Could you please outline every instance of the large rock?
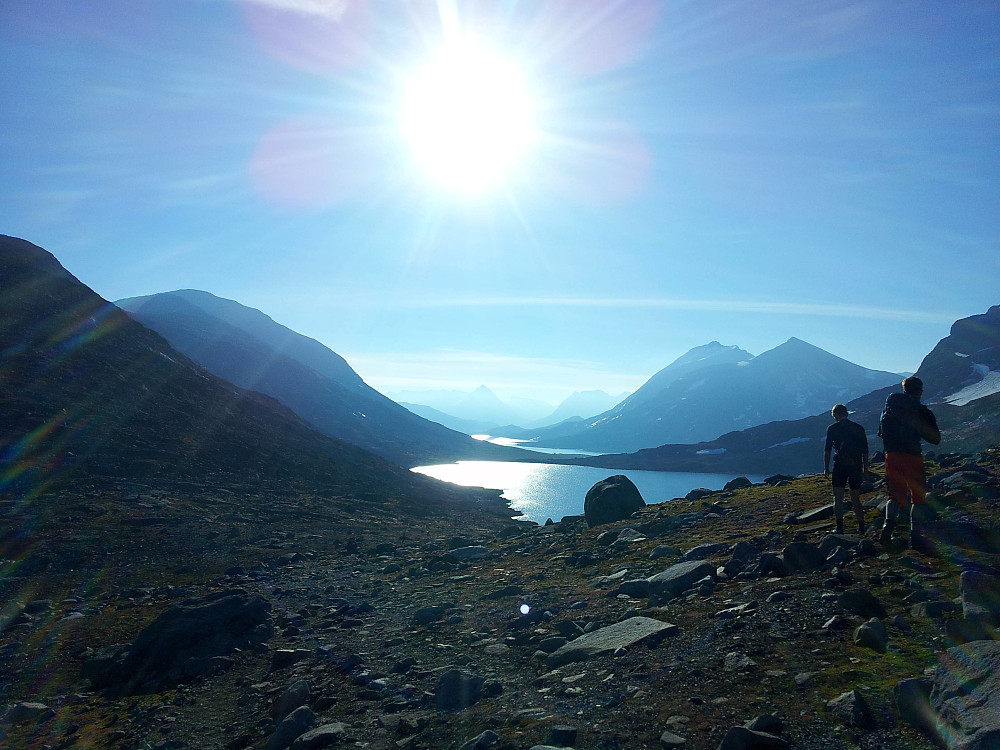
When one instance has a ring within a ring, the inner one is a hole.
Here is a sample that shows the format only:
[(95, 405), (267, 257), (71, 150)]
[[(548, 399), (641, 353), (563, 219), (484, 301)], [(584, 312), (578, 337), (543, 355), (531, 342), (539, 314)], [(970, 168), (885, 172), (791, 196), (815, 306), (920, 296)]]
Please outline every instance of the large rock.
[(945, 746), (953, 750), (993, 750), (1000, 747), (1000, 641), (975, 641), (948, 650), (942, 657), (933, 677), (929, 703), (935, 719), (934, 733)]
[(817, 545), (806, 542), (792, 542), (785, 547), (782, 552), (782, 558), (788, 571), (795, 572), (813, 570), (822, 566), (825, 562), (825, 556)]
[(566, 644), (548, 656), (546, 662), (550, 670), (572, 662), (588, 659), (603, 653), (613, 652), (620, 648), (624, 648), (653, 637), (663, 637), (676, 631), (678, 626), (646, 617), (633, 617), (628, 619), (583, 635)]
[(301, 706), (293, 711), (278, 724), (273, 734), (264, 746), (264, 750), (285, 750), (298, 738), (310, 730), (316, 724), (316, 715), (306, 706)]
[(768, 733), (756, 731), (740, 726), (729, 728), (717, 750), (786, 750), (790, 747), (787, 741), (777, 736)]
[(859, 691), (853, 690), (844, 693), (827, 703), (827, 709), (844, 721), (846, 725), (862, 729), (868, 729), (875, 726), (875, 721), (867, 702)]
[(584, 514), (589, 527), (605, 524), (629, 518), (636, 511), (647, 505), (635, 485), (625, 475), (614, 475), (598, 482), (587, 492), (584, 505)]
[(143, 630), (132, 645), (103, 653), (84, 664), (82, 675), (90, 680), (94, 689), (113, 688), (121, 695), (162, 691), (205, 672), (205, 663), (217, 663), (215, 658), (265, 642), (273, 633), (270, 615), (270, 603), (260, 595), (237, 589), (219, 592), (200, 599), (189, 600), (172, 605)]
[(884, 607), (876, 597), (865, 589), (856, 588), (844, 591), (840, 596), (838, 602), (841, 609), (862, 617), (884, 619), (888, 616)]
[(714, 576), (717, 566), (705, 561), (688, 561), (675, 564), (666, 570), (649, 578), (649, 594), (669, 598), (674, 598), (689, 588), (696, 582), (708, 576)]
[(453, 669), (443, 673), (438, 682), (436, 690), (436, 700), (437, 708), (442, 711), (451, 711), (464, 709), (472, 706), (482, 698), (485, 681), (484, 677)]

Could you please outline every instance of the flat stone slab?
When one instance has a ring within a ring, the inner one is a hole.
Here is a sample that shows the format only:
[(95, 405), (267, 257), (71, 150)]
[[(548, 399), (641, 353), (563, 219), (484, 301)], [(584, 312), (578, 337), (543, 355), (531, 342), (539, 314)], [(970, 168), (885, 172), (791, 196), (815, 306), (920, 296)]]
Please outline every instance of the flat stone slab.
[(829, 519), (834, 517), (834, 503), (829, 504), (805, 511), (795, 515), (792, 523), (797, 524), (801, 524), (814, 523), (822, 520)]
[(583, 635), (561, 647), (547, 657), (546, 664), (550, 670), (569, 663), (589, 659), (604, 653), (613, 652), (618, 649), (630, 646), (653, 636), (663, 637), (677, 631), (677, 625), (646, 617), (637, 616), (628, 619)]
[(678, 596), (696, 582), (707, 576), (714, 576), (717, 566), (705, 561), (688, 561), (675, 564), (666, 570), (649, 578), (649, 590), (651, 594), (665, 595), (671, 598)]

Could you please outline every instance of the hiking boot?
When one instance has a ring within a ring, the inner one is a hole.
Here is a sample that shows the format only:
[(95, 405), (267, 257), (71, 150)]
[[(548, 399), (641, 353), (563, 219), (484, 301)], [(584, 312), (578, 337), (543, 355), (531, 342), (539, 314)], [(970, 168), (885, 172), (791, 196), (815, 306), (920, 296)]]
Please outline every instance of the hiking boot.
[(895, 525), (887, 522), (883, 527), (879, 537), (880, 544), (887, 546), (891, 545), (892, 537), (892, 531), (894, 526)]
[(844, 527), (842, 519), (839, 519), (836, 524), (835, 533), (839, 535), (844, 533)]

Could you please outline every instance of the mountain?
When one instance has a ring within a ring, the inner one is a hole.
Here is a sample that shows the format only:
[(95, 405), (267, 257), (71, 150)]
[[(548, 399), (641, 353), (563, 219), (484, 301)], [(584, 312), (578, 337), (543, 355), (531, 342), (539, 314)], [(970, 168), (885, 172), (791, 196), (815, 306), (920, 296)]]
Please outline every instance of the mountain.
[(614, 408), (592, 419), (583, 431), (557, 437), (543, 432), (536, 437), (539, 447), (558, 447), (609, 452), (626, 452), (668, 443), (697, 443), (734, 431), (777, 420), (802, 418), (830, 408), (834, 403), (843, 402), (900, 380), (897, 374), (871, 370), (847, 361), (794, 337), (757, 357), (737, 347), (713, 343), (693, 349), (649, 379), (638, 391)]
[(462, 419), (429, 406), (404, 402), (399, 404), (418, 416), (466, 435), (491, 434), (500, 427), (494, 422), (469, 419)]
[[(391, 394), (397, 402), (408, 404), (410, 408), (424, 406), (461, 421), (452, 424), (470, 423), (478, 426), (475, 430), (489, 432), (499, 426), (515, 424), (526, 420), (527, 415), (502, 400), (484, 384), (470, 392), (455, 390), (402, 391)], [(538, 413), (536, 406), (531, 413)]]
[(585, 418), (606, 412), (629, 396), (628, 392), (614, 397), (602, 390), (575, 391), (558, 405), (556, 409), (543, 419), (537, 421), (534, 425), (529, 424), (525, 426), (546, 426), (558, 424), (568, 419), (579, 418)]
[(68, 476), (182, 478), (202, 483), (225, 478), (244, 484), (278, 480), (285, 486), (306, 484), (328, 495), (405, 502), (463, 497), (456, 488), (430, 481), (350, 444), (320, 434), (271, 397), (242, 389), (214, 376), (171, 347), (164, 338), (136, 322), (73, 277), (50, 253), (24, 240), (0, 235), (0, 462), (0, 488), (26, 497)]
[(116, 303), (138, 322), (164, 336), (172, 346), (214, 374), (241, 387), (262, 392), (277, 399), (321, 432), (352, 443), (405, 466), (462, 458), (500, 458), (507, 455), (500, 446), (487, 445), (414, 414), (367, 385), (342, 357), (318, 342), (282, 326), (258, 310), (195, 289), (120, 300)]
[[(924, 359), (915, 374), (924, 381), (925, 401), (930, 405), (942, 430), (942, 444), (929, 449), (935, 452), (975, 453), (1000, 443), (1000, 388), (992, 388), (990, 374), (1000, 368), (1000, 307), (992, 306), (987, 313), (959, 320), (953, 325), (949, 336), (942, 339)], [(669, 444), (624, 455), (611, 455), (572, 462), (606, 467), (675, 471), (770, 473), (793, 474), (818, 471), (821, 467), (826, 429), (832, 421), (827, 409), (804, 419), (777, 421), (725, 434), (713, 440), (692, 444)], [(902, 389), (897, 383), (845, 402), (850, 411), (850, 418), (867, 428), (870, 450), (879, 450), (883, 447), (876, 435), (879, 418), (887, 396)]]

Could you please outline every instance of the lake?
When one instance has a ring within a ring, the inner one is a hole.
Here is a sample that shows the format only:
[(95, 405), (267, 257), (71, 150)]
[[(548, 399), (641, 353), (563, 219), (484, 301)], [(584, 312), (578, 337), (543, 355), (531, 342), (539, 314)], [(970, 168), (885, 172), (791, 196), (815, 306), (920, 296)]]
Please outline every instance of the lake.
[[(563, 516), (582, 514), (586, 493), (596, 482), (616, 474), (624, 474), (636, 485), (647, 504), (654, 504), (686, 495), (693, 488), (720, 489), (730, 480), (739, 475), (609, 469), (580, 466), (492, 461), (461, 461), (454, 463), (414, 467), (412, 471), (459, 485), (503, 490), (502, 496), (508, 500), (512, 509), (524, 514), (518, 518), (544, 523), (549, 517), (558, 522)], [(763, 481), (763, 475), (743, 475), (755, 482)]]

